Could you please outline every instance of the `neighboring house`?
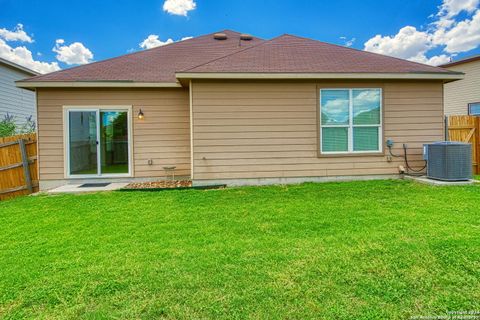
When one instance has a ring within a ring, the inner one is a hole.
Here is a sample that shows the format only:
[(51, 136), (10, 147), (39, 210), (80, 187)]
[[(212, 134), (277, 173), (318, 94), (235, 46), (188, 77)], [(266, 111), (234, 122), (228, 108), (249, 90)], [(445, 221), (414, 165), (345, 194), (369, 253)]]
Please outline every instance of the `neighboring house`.
[(230, 31), (219, 34), (211, 34), (164, 46), (28, 79), (17, 83), (21, 87), (35, 89), (37, 93), (40, 185), (44, 189), (70, 182), (157, 179), (164, 176), (164, 166), (176, 166), (176, 175), (192, 178), (195, 185), (215, 183), (252, 184), (398, 176), (398, 167), (404, 160), (389, 155), (385, 140), (393, 139), (395, 153), (402, 153), (402, 144), (408, 144), (409, 159), (415, 167), (423, 166), (421, 144), (443, 139), (443, 83), (463, 78), (461, 73), (290, 35), (283, 35), (267, 41)]
[(449, 83), (444, 86), (444, 106), (446, 115), (476, 115), (480, 116), (480, 55), (479, 55), (441, 65), (444, 68), (448, 68), (449, 70), (466, 73), (463, 80)]
[(35, 93), (30, 90), (19, 88), (15, 85), (15, 81), (23, 79), (27, 77), (38, 75), (39, 73), (14, 63), (0, 57), (0, 120), (3, 120), (7, 113), (13, 117), (18, 126), (22, 126), (26, 122), (26, 118), (32, 116), (32, 120), (36, 119)]

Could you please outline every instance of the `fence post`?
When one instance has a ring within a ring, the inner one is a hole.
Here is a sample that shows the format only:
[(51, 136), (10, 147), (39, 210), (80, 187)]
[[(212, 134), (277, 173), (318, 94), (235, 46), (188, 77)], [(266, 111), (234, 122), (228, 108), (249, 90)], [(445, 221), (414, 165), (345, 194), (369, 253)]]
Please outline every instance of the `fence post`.
[(23, 139), (19, 139), (18, 141), (20, 148), (24, 173), (25, 180), (27, 189), (28, 189), (30, 193), (33, 193), (33, 187), (30, 173), (29, 162), (25, 144), (25, 142)]
[(476, 150), (476, 159), (477, 163), (476, 170), (475, 174), (480, 174), (480, 117), (475, 117), (475, 128), (476, 126), (475, 138), (474, 140), (476, 145), (475, 146), (475, 147), (472, 146), (473, 149)]

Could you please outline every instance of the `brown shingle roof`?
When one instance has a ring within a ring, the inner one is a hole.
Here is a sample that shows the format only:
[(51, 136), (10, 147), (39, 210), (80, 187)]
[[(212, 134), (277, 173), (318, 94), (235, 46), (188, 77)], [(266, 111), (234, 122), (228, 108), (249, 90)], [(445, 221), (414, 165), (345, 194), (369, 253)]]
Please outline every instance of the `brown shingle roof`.
[(240, 33), (227, 30), (223, 31), (227, 35), (227, 40), (213, 40), (213, 34), (206, 35), (179, 42), (113, 58), (30, 78), (26, 81), (122, 81), (145, 82), (176, 82), (175, 72), (184, 69), (192, 67), (211, 60), (263, 42), (263, 40), (255, 37), (249, 41), (240, 41)]
[(30, 78), (24, 81), (37, 82), (73, 82), (96, 81), (117, 81), (155, 83), (177, 83), (176, 72), (199, 73), (384, 73), (427, 73), (444, 74), (455, 73), (448, 70), (395, 58), (290, 35), (285, 35), (266, 41), (255, 37), (250, 41), (240, 41), (240, 33), (226, 30), (227, 40), (215, 40), (210, 34), (163, 46), (93, 63)]
[(258, 45), (242, 51), (234, 53), (183, 71), (191, 73), (236, 73), (354, 73), (449, 73), (448, 70), (400, 59), (368, 52), (322, 42), (310, 39), (289, 35), (283, 35)]

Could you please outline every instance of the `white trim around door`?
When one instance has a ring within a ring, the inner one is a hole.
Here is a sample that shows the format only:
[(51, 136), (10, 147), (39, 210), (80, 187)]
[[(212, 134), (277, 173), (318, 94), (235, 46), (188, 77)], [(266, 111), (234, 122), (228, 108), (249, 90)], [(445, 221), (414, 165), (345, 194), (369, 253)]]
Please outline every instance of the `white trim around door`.
[[(94, 105), (90, 106), (66, 105), (63, 108), (63, 128), (64, 150), (64, 177), (70, 179), (108, 178), (123, 177), (133, 177), (133, 140), (132, 105), (110, 105), (104, 106)], [(114, 111), (127, 112), (128, 140), (128, 173), (121, 173), (117, 174), (113, 173), (103, 174), (101, 172), (101, 156), (99, 139), (100, 141), (100, 111)], [(96, 143), (97, 147), (96, 151), (97, 167), (97, 174), (70, 174), (70, 137), (69, 118), (70, 112), (76, 112), (95, 112), (96, 122)]]

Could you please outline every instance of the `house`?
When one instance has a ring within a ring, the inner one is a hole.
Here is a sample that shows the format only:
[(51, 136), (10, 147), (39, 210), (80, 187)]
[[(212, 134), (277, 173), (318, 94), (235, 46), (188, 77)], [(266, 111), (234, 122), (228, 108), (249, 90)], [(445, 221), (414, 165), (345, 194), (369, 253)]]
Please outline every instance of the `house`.
[(463, 80), (449, 83), (444, 86), (444, 106), (446, 115), (476, 115), (480, 116), (480, 55), (470, 57), (442, 65), (443, 68), (448, 68), (449, 70), (466, 73)]
[(404, 160), (390, 155), (385, 142), (388, 138), (394, 142), (393, 153), (403, 153), (402, 144), (408, 144), (409, 160), (412, 166), (423, 166), (421, 144), (443, 139), (443, 83), (463, 78), (461, 73), (290, 35), (284, 35), (267, 40), (227, 30), (147, 50), (23, 80), (17, 83), (18, 87), (34, 89), (37, 95), (40, 187), (44, 189), (77, 181), (123, 181), (157, 179), (165, 176), (164, 167), (175, 166), (176, 175), (191, 178), (196, 185), (216, 183), (239, 184), (257, 184), (398, 176), (398, 167)]
[(2, 58), (0, 58), (0, 120), (3, 120), (7, 114), (14, 117), (15, 124), (20, 127), (23, 125), (28, 117), (32, 116), (32, 120), (35, 120), (36, 116), (35, 101), (35, 93), (30, 90), (23, 89), (16, 86), (14, 82), (25, 78), (40, 74), (39, 73)]

